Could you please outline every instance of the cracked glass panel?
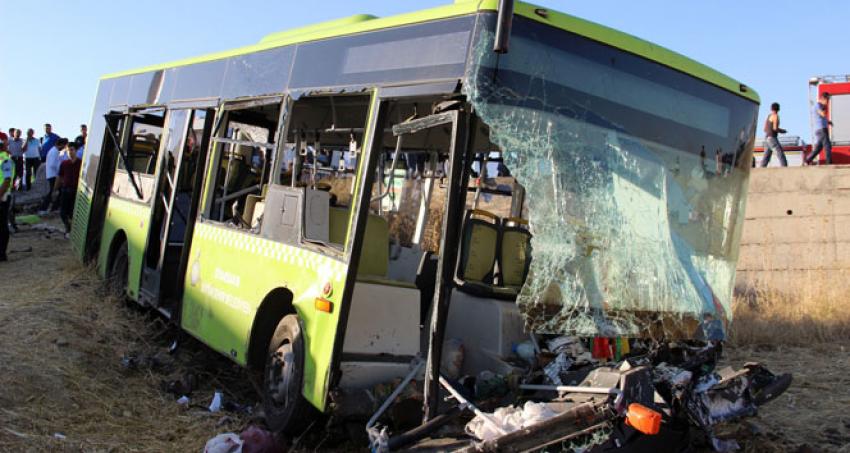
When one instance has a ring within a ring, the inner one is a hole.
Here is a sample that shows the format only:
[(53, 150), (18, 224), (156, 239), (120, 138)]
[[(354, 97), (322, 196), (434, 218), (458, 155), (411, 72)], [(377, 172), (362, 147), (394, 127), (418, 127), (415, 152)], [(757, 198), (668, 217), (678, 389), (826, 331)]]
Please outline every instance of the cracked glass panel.
[(526, 191), (532, 240), (530, 272), (516, 299), (530, 332), (591, 336), (640, 336), (721, 339), (731, 318), (731, 301), (758, 104), (672, 69), (585, 38), (518, 17), (514, 21), (509, 54), (494, 54), (492, 16), (483, 16), (479, 25), (464, 91), (478, 116), (489, 126), (491, 142), (503, 152), (506, 165)]

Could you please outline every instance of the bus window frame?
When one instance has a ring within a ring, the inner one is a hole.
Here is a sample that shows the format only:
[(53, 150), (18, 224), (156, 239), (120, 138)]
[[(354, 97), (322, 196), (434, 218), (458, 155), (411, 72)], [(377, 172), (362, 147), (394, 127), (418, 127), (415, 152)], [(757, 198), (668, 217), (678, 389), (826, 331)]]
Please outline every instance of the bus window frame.
[[(222, 149), (216, 149), (218, 144), (231, 144), (236, 141), (223, 136), (227, 133), (225, 125), (231, 112), (235, 111), (276, 104), (280, 106), (277, 125), (270, 135), (273, 141), (267, 143), (251, 142), (250, 143), (264, 149), (271, 149), (271, 169), (275, 168), (280, 147), (279, 139), (283, 125), (288, 117), (288, 95), (273, 95), (221, 101), (215, 111), (215, 115), (206, 150), (207, 157), (204, 172), (204, 179), (202, 186), (201, 202), (196, 219), (202, 223), (208, 222), (213, 225), (225, 227), (230, 229), (255, 236), (260, 236), (260, 232), (232, 226), (229, 221), (222, 221), (212, 218), (212, 211), (216, 202), (214, 198), (214, 186), (217, 175), (214, 171), (221, 163)], [(273, 183), (273, 174), (269, 174), (268, 185)]]
[[(357, 95), (369, 97), (363, 140), (358, 155), (357, 167), (354, 173), (352, 189), (355, 193), (352, 197), (346, 228), (346, 239), (342, 248), (307, 239), (302, 235), (293, 246), (312, 251), (349, 264), (353, 234), (353, 211), (359, 201), (355, 198), (358, 185), (362, 184), (365, 146), (376, 125), (377, 111), (379, 105), (378, 88), (372, 87), (367, 90), (352, 93), (348, 90), (330, 91), (323, 91), (319, 93), (310, 93), (302, 91), (289, 92), (286, 96), (284, 111), (286, 115), (282, 121), (282, 127), (276, 143), (276, 150), (272, 163), (272, 173), (269, 184), (284, 187), (298, 187), (296, 175), (301, 171), (302, 157), (296, 150), (293, 157), (293, 176), (289, 184), (281, 183), (279, 167), (285, 153), (286, 140), (291, 130), (291, 114), (297, 101), (314, 97), (327, 97), (331, 98)], [(305, 212), (301, 212), (302, 221)]]
[[(142, 183), (143, 179), (148, 181), (150, 192), (155, 191), (156, 179), (159, 174), (158, 161), (164, 143), (161, 139), (165, 132), (165, 121), (169, 111), (166, 105), (156, 105), (137, 108), (128, 107), (123, 113), (125, 124), (119, 138), (121, 142), (120, 148), (124, 153), (117, 153), (114, 173), (110, 193), (110, 198), (114, 196), (124, 201), (140, 204), (151, 207), (153, 198), (152, 194), (146, 194)], [(162, 112), (163, 123), (159, 147), (155, 164), (154, 173), (148, 174), (120, 167), (124, 162), (124, 158), (129, 149), (133, 128), (136, 123), (135, 119), (137, 115), (144, 115), (155, 112)], [(119, 175), (128, 179), (135, 190), (134, 195), (126, 196), (114, 191), (115, 183)]]

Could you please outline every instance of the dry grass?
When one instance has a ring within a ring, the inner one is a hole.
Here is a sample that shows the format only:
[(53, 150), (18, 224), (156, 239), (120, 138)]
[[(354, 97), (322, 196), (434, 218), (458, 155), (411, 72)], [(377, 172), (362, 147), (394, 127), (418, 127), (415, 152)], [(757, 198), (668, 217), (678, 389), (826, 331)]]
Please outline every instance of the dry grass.
[[(224, 389), (226, 397), (244, 401), (251, 391), (245, 380), (246, 374), (188, 338), (175, 355), (167, 355), (166, 347), (176, 334), (162, 319), (117, 300), (104, 297), (102, 283), (97, 280), (94, 270), (83, 267), (71, 256), (68, 243), (59, 236), (47, 237), (43, 233), (28, 231), (14, 236), (11, 249), (34, 248), (30, 253), (12, 253), (8, 263), (0, 263), (0, 279), (3, 289), (0, 299), (0, 407), (0, 451), (199, 451), (208, 438), (220, 432), (238, 430), (248, 422), (244, 417), (232, 414), (211, 414), (204, 409), (216, 388)], [(198, 376), (199, 387), (192, 395), (193, 406), (185, 410), (174, 401), (176, 397), (162, 390), (162, 383), (188, 372)], [(159, 365), (127, 369), (121, 365), (122, 356), (128, 353), (159, 357)]]
[(725, 361), (736, 366), (749, 361), (759, 361), (776, 373), (791, 373), (795, 380), (785, 394), (760, 409), (760, 416), (752, 422), (759, 434), (747, 442), (744, 452), (822, 451), (850, 452), (850, 392), (846, 391), (850, 383), (850, 362), (846, 359), (850, 349), (850, 311), (847, 306), (846, 287), (843, 282), (821, 278), (801, 279), (798, 286), (786, 284), (787, 291), (749, 288), (736, 295), (733, 320)]
[(801, 280), (801, 287), (788, 291), (749, 288), (737, 294), (734, 303), (734, 317), (730, 337), (733, 344), (740, 345), (765, 344), (805, 345), (813, 343), (850, 340), (850, 310), (847, 305), (848, 300), (847, 289), (842, 282), (829, 281), (825, 279), (814, 280)]
[(823, 343), (805, 346), (767, 345), (727, 348), (724, 354), (724, 361), (737, 367), (746, 362), (757, 361), (766, 365), (775, 373), (792, 373), (794, 380), (790, 388), (782, 395), (759, 409), (759, 416), (736, 427), (742, 431), (751, 431), (748, 426), (754, 427), (756, 434), (746, 433), (738, 438), (742, 440), (743, 451), (755, 453), (810, 452), (850, 452), (850, 414), (847, 409), (850, 405), (850, 392), (846, 391), (850, 383), (850, 365), (846, 359), (850, 349), (850, 342), (845, 338), (842, 342)]

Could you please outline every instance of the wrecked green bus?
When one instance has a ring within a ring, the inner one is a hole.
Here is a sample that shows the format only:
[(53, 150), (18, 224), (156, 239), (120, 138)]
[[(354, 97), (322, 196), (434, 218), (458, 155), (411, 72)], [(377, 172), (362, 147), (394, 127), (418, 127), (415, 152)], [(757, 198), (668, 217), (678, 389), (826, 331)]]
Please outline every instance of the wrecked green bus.
[(92, 261), (120, 294), (163, 313), (191, 335), (241, 365), (262, 371), (266, 418), (275, 430), (294, 426), (311, 410), (329, 411), (336, 389), (365, 387), (409, 374), (412, 361), (426, 360), (425, 419), (438, 411), (438, 370), (445, 338), (459, 338), (466, 352), (462, 373), (503, 368), (502, 358), (531, 334), (722, 339), (731, 316), (730, 304), (759, 97), (751, 88), (685, 57), (618, 31), (519, 1), (507, 13), (495, 0), (467, 1), (387, 18), (362, 15), (272, 34), (247, 47), (105, 76), (99, 81), (71, 233), (73, 249), (81, 261)]

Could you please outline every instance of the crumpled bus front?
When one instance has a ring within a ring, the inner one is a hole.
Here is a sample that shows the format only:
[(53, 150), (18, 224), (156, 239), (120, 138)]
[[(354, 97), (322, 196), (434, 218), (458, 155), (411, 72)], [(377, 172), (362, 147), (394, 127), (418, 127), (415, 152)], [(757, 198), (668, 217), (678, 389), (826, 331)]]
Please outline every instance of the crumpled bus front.
[(641, 336), (722, 339), (731, 316), (731, 300), (751, 155), (757, 104), (732, 93), (663, 66), (576, 35), (547, 39), (551, 29), (520, 19), (514, 23), (510, 52), (502, 56), (492, 52), (492, 34), (483, 27), (476, 38), (473, 61), (465, 91), (477, 114), (490, 128), (490, 140), (501, 149), (507, 167), (525, 190), (532, 236), (532, 259), (529, 275), (516, 300), (530, 331), (588, 336)]

